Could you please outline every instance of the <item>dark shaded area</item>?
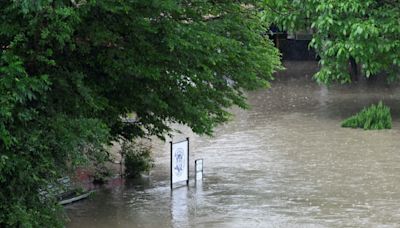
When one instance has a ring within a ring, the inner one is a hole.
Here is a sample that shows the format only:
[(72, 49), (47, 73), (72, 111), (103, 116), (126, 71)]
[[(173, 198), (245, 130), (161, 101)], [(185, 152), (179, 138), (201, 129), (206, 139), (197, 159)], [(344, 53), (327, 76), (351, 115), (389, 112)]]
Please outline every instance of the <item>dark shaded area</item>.
[(297, 33), (289, 37), (289, 34), (285, 31), (280, 30), (277, 26), (271, 24), (270, 29), (271, 33), (269, 37), (274, 42), (275, 46), (279, 49), (282, 54), (282, 60), (293, 61), (317, 61), (318, 57), (313, 49), (308, 47), (311, 41), (312, 35), (307, 33), (301, 34), (302, 33)]
[(280, 51), (282, 54), (282, 59), (284, 60), (299, 61), (303, 61), (307, 60), (308, 61), (317, 60), (315, 51), (309, 47), (310, 40), (303, 40), (285, 39), (281, 39), (277, 38), (278, 43), (278, 47)]

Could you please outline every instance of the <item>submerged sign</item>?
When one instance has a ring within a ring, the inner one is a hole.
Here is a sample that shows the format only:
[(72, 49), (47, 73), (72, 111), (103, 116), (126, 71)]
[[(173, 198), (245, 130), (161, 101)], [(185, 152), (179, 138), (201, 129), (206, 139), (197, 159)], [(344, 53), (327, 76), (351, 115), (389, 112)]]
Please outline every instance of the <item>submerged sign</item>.
[(184, 141), (173, 143), (171, 141), (171, 189), (173, 186), (173, 184), (180, 182), (186, 181), (187, 185), (189, 181), (189, 138), (188, 138)]
[(201, 180), (203, 177), (203, 159), (199, 159), (195, 160), (195, 176), (196, 181), (199, 180)]

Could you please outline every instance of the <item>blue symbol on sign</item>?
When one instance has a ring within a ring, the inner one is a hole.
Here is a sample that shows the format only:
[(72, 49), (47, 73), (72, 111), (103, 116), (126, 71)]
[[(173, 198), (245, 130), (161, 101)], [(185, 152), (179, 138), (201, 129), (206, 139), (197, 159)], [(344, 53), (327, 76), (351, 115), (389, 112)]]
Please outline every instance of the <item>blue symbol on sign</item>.
[(185, 167), (184, 158), (184, 152), (182, 148), (178, 148), (175, 153), (175, 165), (174, 169), (177, 176), (181, 176)]

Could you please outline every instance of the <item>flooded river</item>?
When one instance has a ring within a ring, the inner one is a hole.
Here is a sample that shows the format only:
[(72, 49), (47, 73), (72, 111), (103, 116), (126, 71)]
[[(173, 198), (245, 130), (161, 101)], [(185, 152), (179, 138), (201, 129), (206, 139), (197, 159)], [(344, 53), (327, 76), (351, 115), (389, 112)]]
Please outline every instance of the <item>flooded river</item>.
[[(149, 177), (127, 183), (112, 189), (100, 189), (92, 198), (67, 206), (67, 213), (71, 220), (67, 227), (130, 227), (262, 227), (400, 227), (400, 88), (395, 86), (373, 85), (364, 82), (357, 85), (324, 87), (308, 79), (287, 78), (275, 81), (271, 89), (252, 92), (247, 94), (252, 110), (233, 109), (234, 117), (232, 121), (216, 129), (214, 137), (196, 136), (183, 127), (184, 134), (175, 135), (174, 140), (178, 141), (189, 135), (191, 141), (191, 167), (197, 158), (204, 158), (204, 180), (200, 183), (190, 182), (190, 186), (177, 188), (171, 192), (169, 185), (169, 144), (154, 139), (154, 151), (156, 158), (156, 166)], [(364, 106), (381, 100), (391, 107), (394, 120), (393, 130), (368, 131), (340, 128), (340, 121), (358, 111)]]

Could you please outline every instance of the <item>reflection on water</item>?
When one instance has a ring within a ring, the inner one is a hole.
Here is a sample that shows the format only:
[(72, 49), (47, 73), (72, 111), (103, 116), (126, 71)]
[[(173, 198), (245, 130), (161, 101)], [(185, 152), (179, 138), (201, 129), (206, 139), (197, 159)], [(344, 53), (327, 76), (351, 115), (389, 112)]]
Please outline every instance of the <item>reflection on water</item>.
[[(400, 92), (398, 87), (356, 85), (341, 87), (322, 87), (310, 81), (292, 79), (275, 82), (271, 89), (253, 92), (248, 95), (249, 101), (253, 106), (251, 110), (246, 111), (234, 109), (235, 120), (216, 129), (214, 138), (196, 136), (184, 127), (180, 129), (187, 134), (175, 136), (177, 141), (187, 136), (191, 136), (191, 170), (194, 170), (194, 159), (204, 158), (204, 180), (196, 185), (193, 180), (188, 187), (180, 187), (171, 192), (169, 186), (169, 144), (155, 140), (156, 166), (149, 178), (127, 183), (119, 188), (100, 190), (93, 198), (68, 206), (67, 213), (71, 220), (67, 227), (348, 227), (394, 227), (400, 224), (400, 144), (399, 136)], [(380, 100), (392, 107), (394, 121), (393, 130), (369, 131), (340, 128), (340, 121), (358, 111), (364, 106)]]
[(187, 200), (192, 196), (188, 193), (188, 188), (178, 188), (171, 192), (172, 196), (172, 200), (171, 198), (172, 204), (171, 206), (172, 222), (175, 228), (176, 227), (180, 225), (183, 226), (188, 226), (189, 224), (189, 205), (187, 205), (191, 203), (191, 200)]

